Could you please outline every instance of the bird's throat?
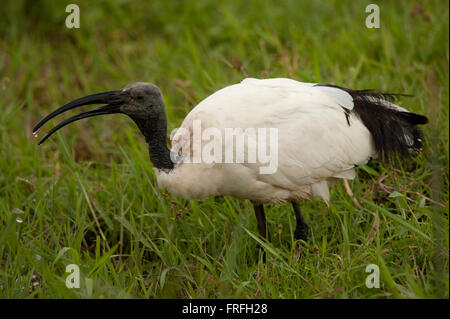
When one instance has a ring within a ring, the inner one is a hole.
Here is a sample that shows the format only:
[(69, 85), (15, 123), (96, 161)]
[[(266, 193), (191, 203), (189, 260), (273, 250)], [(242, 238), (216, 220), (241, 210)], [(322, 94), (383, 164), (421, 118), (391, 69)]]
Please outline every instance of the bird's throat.
[(149, 151), (150, 159), (155, 167), (159, 169), (169, 171), (174, 168), (174, 164), (171, 159), (169, 147), (168, 149), (167, 145), (167, 120), (165, 114), (159, 118), (155, 119), (151, 118), (151, 119), (132, 118), (137, 125), (144, 136), (149, 147)]

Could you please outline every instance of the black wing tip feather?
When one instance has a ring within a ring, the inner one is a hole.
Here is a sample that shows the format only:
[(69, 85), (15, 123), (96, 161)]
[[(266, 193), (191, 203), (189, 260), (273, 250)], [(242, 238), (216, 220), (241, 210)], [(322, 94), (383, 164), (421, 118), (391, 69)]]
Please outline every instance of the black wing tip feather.
[(422, 115), (416, 113), (404, 112), (400, 112), (403, 117), (411, 123), (415, 125), (423, 125), (428, 123), (428, 118)]
[(376, 149), (382, 160), (389, 160), (396, 154), (409, 158), (411, 154), (418, 151), (422, 148), (422, 142), (423, 134), (421, 130), (417, 125), (427, 124), (428, 120), (425, 116), (395, 109), (383, 104), (383, 100), (393, 101), (401, 94), (383, 93), (372, 93), (367, 96), (376, 98), (380, 101), (368, 98), (361, 98), (365, 93), (358, 92), (354, 97), (354, 108), (352, 111), (359, 116), (372, 135)]
[(411, 94), (381, 92), (369, 89), (361, 90), (357, 90), (349, 89), (334, 85), (326, 84), (318, 84), (315, 86), (328, 86), (344, 90), (352, 96), (354, 103), (354, 107), (351, 112), (357, 114), (372, 135), (375, 147), (381, 159), (389, 161), (396, 153), (408, 158), (413, 152), (421, 149), (423, 133), (417, 125), (422, 125), (428, 123), (428, 119), (422, 115), (403, 111), (390, 107), (382, 102), (392, 102), (397, 101), (399, 97), (411, 97)]
[(376, 98), (392, 102), (398, 101), (399, 97), (411, 97), (415, 96), (411, 94), (399, 93), (386, 92), (378, 91), (371, 89), (368, 89), (364, 90), (348, 90), (352, 92), (347, 92), (350, 94), (355, 98), (359, 98), (366, 99), (370, 97)]
[(359, 90), (346, 88), (336, 85), (330, 84), (319, 84), (314, 85), (317, 86), (323, 86), (337, 88), (345, 91), (351, 95), (355, 99), (367, 99), (368, 97), (372, 97), (385, 100), (390, 102), (397, 101), (399, 97), (411, 97), (415, 96), (412, 94), (400, 93), (396, 93), (379, 91), (372, 89), (363, 89)]

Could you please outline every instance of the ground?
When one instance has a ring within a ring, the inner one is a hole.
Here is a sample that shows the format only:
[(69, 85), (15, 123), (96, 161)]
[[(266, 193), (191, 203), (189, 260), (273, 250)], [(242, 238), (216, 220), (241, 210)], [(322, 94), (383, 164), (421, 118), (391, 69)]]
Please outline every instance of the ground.
[[(0, 47), (0, 298), (99, 298), (103, 297), (170, 298), (449, 298), (448, 182), (449, 178), (449, 82), (448, 1), (380, 1), (380, 28), (366, 28), (365, 1), (256, 1), (196, 1), (102, 2), (78, 1), (81, 20), (79, 29), (67, 29), (64, 1), (1, 1)], [(400, 99), (400, 105), (429, 117), (430, 123), (424, 127), (425, 139), (423, 153), (406, 160), (395, 159), (392, 163), (373, 162), (358, 169), (358, 177), (349, 183), (357, 202), (348, 195), (341, 182), (332, 188), (330, 207), (319, 201), (303, 202), (301, 206), (310, 230), (308, 242), (294, 242), (295, 217), (289, 204), (266, 206), (268, 225), (273, 241), (263, 244), (267, 254), (266, 264), (258, 253), (256, 223), (251, 204), (224, 197), (199, 201), (187, 201), (158, 190), (144, 140), (131, 120), (121, 115), (94, 118), (66, 127), (39, 148), (32, 134), (32, 126), (51, 110), (75, 98), (100, 91), (118, 89), (137, 81), (153, 82), (161, 88), (167, 105), (169, 130), (178, 127), (189, 110), (214, 91), (248, 77), (287, 77), (307, 82), (321, 82), (359, 89), (369, 88), (414, 95)], [(69, 263), (80, 266), (81, 288), (66, 288), (66, 267)], [(368, 264), (378, 265), (380, 272), (380, 288), (367, 288)]]

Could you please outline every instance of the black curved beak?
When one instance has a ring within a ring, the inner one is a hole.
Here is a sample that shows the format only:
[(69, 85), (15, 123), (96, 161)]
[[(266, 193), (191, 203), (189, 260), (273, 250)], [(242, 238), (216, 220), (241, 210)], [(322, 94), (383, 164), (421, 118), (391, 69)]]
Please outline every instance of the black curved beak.
[(48, 121), (58, 115), (69, 110), (80, 106), (94, 104), (107, 104), (89, 111), (83, 112), (68, 119), (60, 123), (49, 131), (39, 142), (38, 145), (40, 145), (55, 132), (61, 128), (75, 121), (94, 116), (101, 115), (119, 113), (123, 113), (120, 109), (120, 107), (123, 103), (123, 92), (120, 90), (110, 91), (93, 94), (75, 100), (58, 108), (41, 120), (33, 129), (33, 134), (36, 134), (39, 128), (45, 124)]

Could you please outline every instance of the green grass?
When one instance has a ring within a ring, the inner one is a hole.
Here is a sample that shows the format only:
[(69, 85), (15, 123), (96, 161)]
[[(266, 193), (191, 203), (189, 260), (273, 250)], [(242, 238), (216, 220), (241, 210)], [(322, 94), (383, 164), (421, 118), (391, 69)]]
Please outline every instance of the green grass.
[[(449, 84), (448, 1), (380, 1), (381, 29), (367, 29), (364, 24), (366, 3), (345, 1), (194, 1), (102, 2), (78, 1), (81, 12), (81, 29), (65, 29), (65, 1), (1, 1), (0, 42), (0, 297), (11, 298), (323, 298), (449, 298), (448, 182), (449, 178)], [(426, 140), (423, 152), (414, 159), (387, 164), (373, 163), (358, 170), (358, 177), (349, 183), (362, 208), (356, 207), (340, 182), (332, 188), (330, 208), (320, 201), (304, 202), (302, 208), (311, 231), (308, 242), (296, 245), (293, 238), (295, 219), (290, 205), (266, 205), (271, 242), (266, 243), (267, 263), (257, 253), (258, 236), (251, 204), (226, 197), (213, 198), (200, 202), (180, 199), (157, 189), (145, 143), (131, 120), (123, 116), (99, 117), (68, 126), (39, 148), (31, 133), (32, 126), (51, 110), (74, 98), (104, 90), (118, 89), (137, 81), (153, 82), (161, 88), (166, 102), (170, 130), (179, 126), (190, 109), (213, 91), (248, 77), (287, 77), (307, 82), (323, 82), (361, 89), (368, 88), (415, 94), (399, 102), (411, 110), (429, 116), (430, 122), (424, 129)], [(79, 264), (82, 277), (80, 290), (65, 287), (66, 264)], [(381, 269), (381, 288), (366, 289), (366, 265), (376, 263)]]

